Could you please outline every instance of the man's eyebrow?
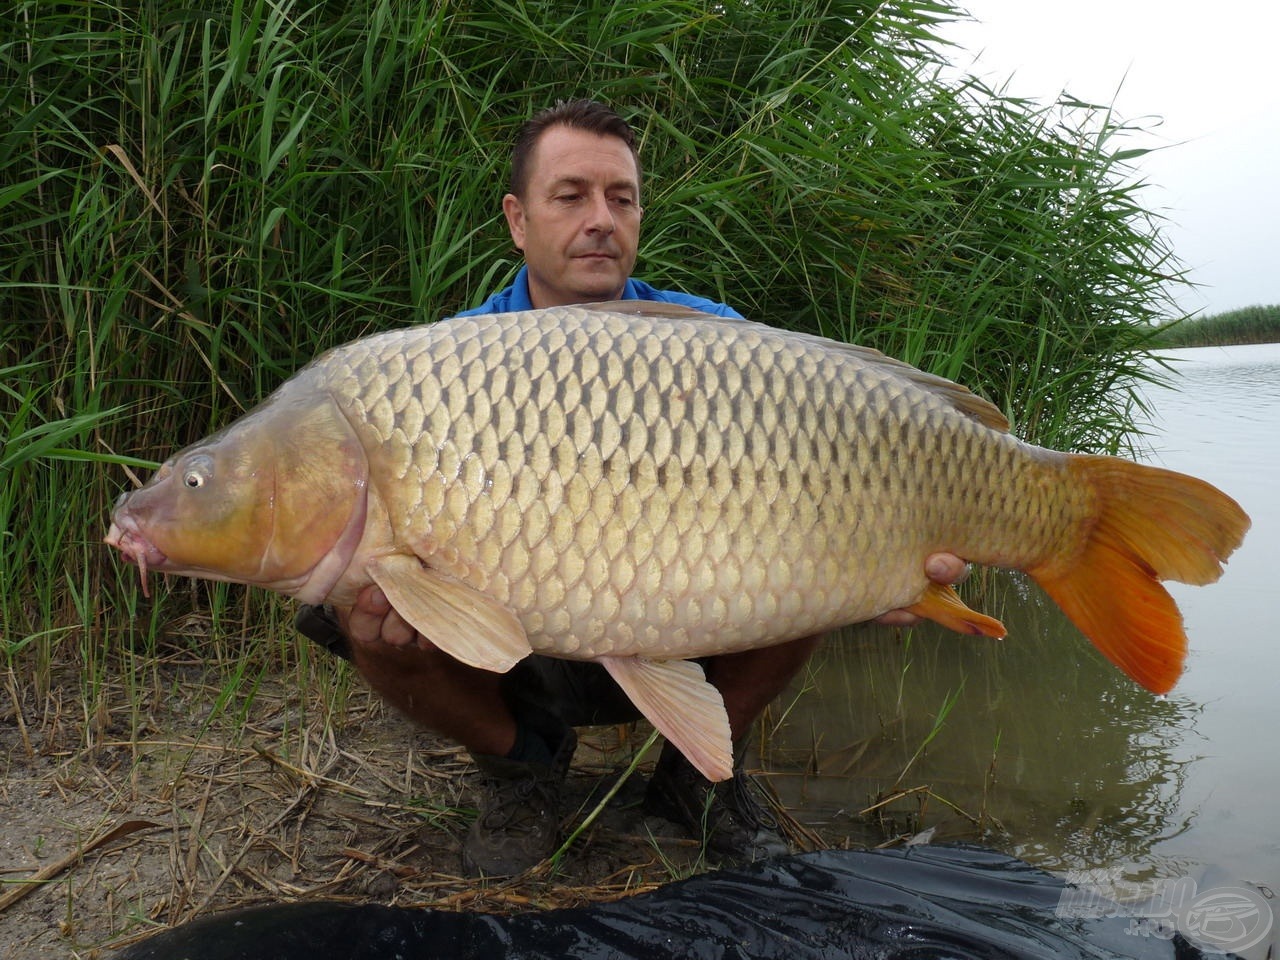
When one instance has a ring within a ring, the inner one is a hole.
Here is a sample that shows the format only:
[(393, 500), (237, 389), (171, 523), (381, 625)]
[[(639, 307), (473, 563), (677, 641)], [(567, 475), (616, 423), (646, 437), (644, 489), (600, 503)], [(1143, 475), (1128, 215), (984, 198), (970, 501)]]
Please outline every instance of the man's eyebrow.
[[(552, 191), (566, 186), (580, 188), (590, 186), (590, 180), (585, 177), (566, 175), (554, 179), (549, 186)], [(605, 190), (625, 189), (638, 194), (638, 186), (634, 180), (623, 178), (605, 183)]]

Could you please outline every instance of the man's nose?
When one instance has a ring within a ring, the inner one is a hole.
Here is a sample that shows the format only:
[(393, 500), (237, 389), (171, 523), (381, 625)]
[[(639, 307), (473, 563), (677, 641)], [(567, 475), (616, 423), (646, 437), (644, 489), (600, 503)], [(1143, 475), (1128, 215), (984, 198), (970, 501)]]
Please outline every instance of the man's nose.
[(587, 232), (610, 234), (615, 231), (615, 221), (607, 199), (603, 194), (591, 197), (586, 224)]

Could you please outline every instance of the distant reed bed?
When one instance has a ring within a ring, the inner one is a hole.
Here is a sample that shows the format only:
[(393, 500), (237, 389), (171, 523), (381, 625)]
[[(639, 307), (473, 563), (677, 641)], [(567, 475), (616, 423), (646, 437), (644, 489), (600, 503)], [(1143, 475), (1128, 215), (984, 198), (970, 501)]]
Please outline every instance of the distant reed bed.
[(1183, 319), (1160, 327), (1154, 343), (1161, 347), (1189, 347), (1231, 345), (1280, 342), (1280, 305), (1256, 305), (1230, 311)]

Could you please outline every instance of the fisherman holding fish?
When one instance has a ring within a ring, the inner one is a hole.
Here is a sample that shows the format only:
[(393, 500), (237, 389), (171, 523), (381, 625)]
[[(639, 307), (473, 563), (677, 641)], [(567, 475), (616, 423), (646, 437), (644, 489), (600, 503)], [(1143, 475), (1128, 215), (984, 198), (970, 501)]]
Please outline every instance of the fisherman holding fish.
[[(558, 841), (562, 785), (577, 741), (573, 727), (635, 720), (640, 713), (599, 663), (530, 655), (504, 675), (466, 665), (441, 650), (402, 619), (375, 584), (362, 591), (350, 611), (304, 607), (298, 619), (299, 630), (352, 663), (381, 696), (415, 721), (466, 746), (483, 776), (484, 792), (480, 813), (463, 845), (464, 868), (469, 874), (510, 875), (534, 865), (553, 852)], [(632, 278), (642, 216), (640, 163), (632, 129), (615, 111), (594, 101), (576, 99), (539, 112), (522, 128), (513, 150), (509, 188), (502, 205), (513, 242), (526, 259), (513, 284), (459, 317), (616, 300), (642, 300), (679, 304), (722, 317), (743, 319), (725, 304), (675, 291), (659, 290)], [(747, 862), (787, 852), (788, 846), (742, 768), (744, 742), (756, 717), (782, 692), (815, 649), (817, 637), (703, 659), (707, 678), (723, 697), (734, 745), (733, 778), (713, 785), (667, 742), (646, 789), (645, 810), (675, 822), (703, 842), (710, 859), (721, 862)], [(951, 553), (929, 556), (925, 572), (935, 583), (950, 584), (962, 578), (966, 564)], [(881, 622), (906, 625), (917, 618), (905, 610), (881, 616)]]
[(384, 331), (325, 352), (234, 423), (172, 455), (146, 484), (119, 497), (105, 541), (136, 565), (145, 588), (149, 571), (252, 584), (337, 610), (336, 648), (396, 708), (469, 749), (487, 784), (482, 810), (462, 850), (470, 873), (516, 873), (552, 851), (560, 818), (559, 797), (575, 743), (573, 727), (645, 716), (668, 741), (649, 784), (647, 808), (686, 825), (713, 859), (754, 859), (786, 849), (775, 822), (759, 808), (741, 771), (742, 741), (764, 706), (787, 685), (824, 631), (905, 610), (967, 634), (1004, 637), (1000, 621), (968, 608), (950, 586), (968, 560), (1027, 572), (1107, 658), (1153, 693), (1168, 693), (1184, 669), (1188, 644), (1179, 607), (1161, 582), (1214, 583), (1250, 525), (1248, 515), (1223, 491), (1194, 477), (1114, 457), (1058, 452), (1018, 440), (1000, 409), (961, 386), (864, 347), (733, 318), (725, 307), (631, 281), (641, 216), (639, 166), (628, 127), (598, 104), (574, 103), (535, 118), (518, 141), (504, 214), (527, 263), (514, 284), (467, 316)]

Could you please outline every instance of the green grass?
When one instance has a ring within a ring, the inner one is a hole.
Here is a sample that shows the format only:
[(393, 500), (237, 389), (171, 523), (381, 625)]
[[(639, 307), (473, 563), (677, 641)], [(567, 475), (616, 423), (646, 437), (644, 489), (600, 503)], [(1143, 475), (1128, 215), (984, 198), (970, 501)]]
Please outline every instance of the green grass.
[(1255, 306), (1199, 317), (1190, 317), (1161, 326), (1156, 335), (1155, 344), (1161, 347), (1196, 347), (1280, 342), (1280, 305)]
[[(1007, 411), (1024, 437), (1066, 448), (1124, 450), (1155, 319), (1166, 315), (1181, 273), (1131, 171), (1130, 129), (1100, 106), (1013, 100), (975, 81), (944, 80), (936, 24), (959, 14), (943, 0), (742, 2), (404, 4), (387, 1), (234, 0), (222, 5), (24, 0), (0, 29), (0, 491), (0, 662), (18, 686), (46, 690), (59, 663), (81, 671), (90, 716), (96, 679), (162, 649), (189, 649), (250, 689), (264, 666), (310, 675), (299, 661), (282, 601), (224, 586), (170, 582), (149, 601), (101, 543), (111, 502), (154, 462), (234, 418), (319, 350), (378, 329), (431, 320), (476, 302), (519, 267), (498, 212), (510, 141), (525, 117), (559, 97), (589, 95), (615, 103), (639, 129), (647, 168), (646, 223), (638, 273), (649, 281), (722, 297), (753, 318), (861, 341), (970, 385)], [(215, 624), (207, 639), (185, 631), (191, 614)]]

